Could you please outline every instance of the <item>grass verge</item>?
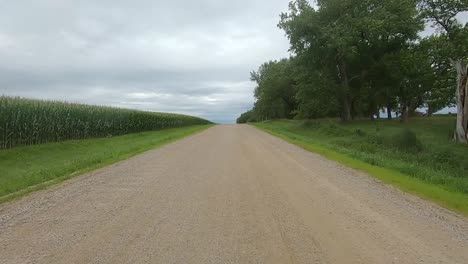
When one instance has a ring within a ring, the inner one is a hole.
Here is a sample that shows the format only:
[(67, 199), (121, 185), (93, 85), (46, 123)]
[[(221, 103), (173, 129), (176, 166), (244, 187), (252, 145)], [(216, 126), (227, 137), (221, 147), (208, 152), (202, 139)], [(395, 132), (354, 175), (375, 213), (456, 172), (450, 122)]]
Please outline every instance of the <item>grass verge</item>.
[[(466, 181), (466, 177), (461, 178), (455, 175), (438, 174), (437, 170), (429, 168), (418, 168), (426, 165), (417, 161), (419, 155), (413, 152), (413, 160), (408, 160), (406, 164), (396, 158), (398, 154), (407, 160), (408, 156), (402, 155), (399, 151), (386, 148), (379, 150), (374, 149), (368, 153), (368, 148), (362, 148), (362, 144), (342, 144), (344, 140), (354, 141), (348, 133), (339, 134), (321, 133), (314, 128), (305, 127), (298, 121), (272, 121), (274, 122), (253, 123), (254, 126), (268, 133), (283, 139), (291, 143), (352, 168), (365, 172), (386, 183), (396, 186), (402, 190), (432, 201), (444, 207), (468, 216), (468, 194), (458, 183)], [(358, 127), (367, 134), (366, 124), (352, 124), (353, 128)], [(442, 182), (431, 174), (447, 177), (453, 176), (454, 180), (448, 179)], [(462, 150), (454, 150), (453, 157), (457, 151), (466, 151), (465, 146), (453, 146)], [(426, 152), (430, 152), (434, 147), (428, 143), (425, 146)], [(424, 174), (419, 173), (409, 174), (403, 172), (423, 170)], [(382, 125), (393, 127), (394, 123)], [(426, 134), (423, 138), (427, 137), (431, 140), (431, 136)], [(409, 171), (407, 167), (412, 167)], [(388, 154), (390, 150), (392, 155)]]
[(65, 141), (66, 142), (21, 147), (5, 150), (0, 150), (0, 202), (4, 202), (36, 190), (42, 189), (70, 178), (129, 158), (141, 153), (161, 146), (206, 129), (213, 125), (202, 125), (131, 134), (109, 138)]

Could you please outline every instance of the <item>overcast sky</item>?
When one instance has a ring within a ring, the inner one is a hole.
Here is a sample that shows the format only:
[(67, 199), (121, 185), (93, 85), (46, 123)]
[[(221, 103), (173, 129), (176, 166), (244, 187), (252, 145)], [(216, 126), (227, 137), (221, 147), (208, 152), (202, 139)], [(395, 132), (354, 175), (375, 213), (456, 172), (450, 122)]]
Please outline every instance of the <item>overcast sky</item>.
[(238, 115), (252, 107), (254, 84), (249, 81), (249, 73), (265, 61), (288, 56), (288, 42), (282, 31), (276, 27), (280, 13), (287, 10), (288, 0), (242, 0), (230, 1), (208, 0), (172, 0), (168, 1), (154, 0), (0, 0), (0, 94), (37, 98), (54, 99), (155, 111), (184, 113), (203, 117), (221, 123), (233, 122)]
[(0, 0), (0, 94), (108, 105), (155, 111), (184, 113), (200, 116), (218, 122), (233, 122), (238, 115), (251, 107), (253, 103), (253, 83), (249, 82), (249, 72), (267, 60), (287, 57), (288, 43), (282, 31), (276, 27), (280, 12), (287, 10), (288, 0), (242, 0), (230, 1), (208, 0), (173, 0), (169, 1), (151, 0), (128, 1), (124, 0)]

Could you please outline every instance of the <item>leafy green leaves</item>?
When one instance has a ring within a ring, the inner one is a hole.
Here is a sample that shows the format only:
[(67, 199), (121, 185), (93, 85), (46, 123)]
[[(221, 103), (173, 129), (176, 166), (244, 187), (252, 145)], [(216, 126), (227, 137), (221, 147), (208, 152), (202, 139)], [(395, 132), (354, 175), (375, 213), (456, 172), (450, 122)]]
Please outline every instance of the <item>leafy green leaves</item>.
[[(278, 62), (269, 62), (262, 65), (257, 72), (252, 73), (251, 80), (258, 83), (255, 93), (257, 101), (251, 115), (260, 120), (278, 118), (316, 118), (333, 116), (348, 120), (354, 117), (372, 117), (383, 108), (390, 112), (398, 112), (406, 116), (420, 107), (427, 107), (429, 114), (453, 103), (455, 98), (453, 60), (467, 58), (468, 42), (468, 26), (464, 27), (456, 21), (456, 15), (460, 12), (468, 10), (468, 2), (460, 0), (318, 0), (312, 5), (306, 0), (294, 0), (289, 5), (289, 11), (281, 14), (278, 27), (283, 29), (290, 42), (290, 50), (293, 54), (292, 58)], [(427, 21), (431, 21), (441, 29), (437, 34), (423, 40), (420, 35)]]

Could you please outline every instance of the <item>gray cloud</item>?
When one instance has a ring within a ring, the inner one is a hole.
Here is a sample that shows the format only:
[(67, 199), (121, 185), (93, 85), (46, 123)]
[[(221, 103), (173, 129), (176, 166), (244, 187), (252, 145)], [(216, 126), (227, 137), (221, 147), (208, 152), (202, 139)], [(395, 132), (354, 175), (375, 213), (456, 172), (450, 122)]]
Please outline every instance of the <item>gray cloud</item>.
[(175, 112), (196, 115), (220, 122), (231, 122), (242, 112), (250, 108), (253, 102), (252, 94), (253, 84), (248, 81), (249, 72), (266, 60), (287, 56), (288, 43), (282, 32), (276, 28), (280, 12), (287, 10), (287, 1), (282, 0), (234, 1), (230, 2), (211, 0), (192, 1), (184, 0), (163, 1), (71, 0), (49, 0), (35, 1), (3, 1), (0, 15), (0, 94), (64, 100), (96, 104), (102, 104), (146, 110)]
[[(162, 1), (146, 0), (135, 1), (119, 0), (39, 0), (35, 1), (23, 0), (8, 1), (0, 0), (0, 94), (108, 105), (155, 111), (173, 112), (197, 115), (219, 122), (233, 122), (238, 115), (251, 107), (253, 103), (252, 92), (254, 85), (248, 81), (250, 71), (257, 68), (264, 61), (288, 56), (288, 41), (276, 26), (280, 12), (287, 10), (288, 0), (240, 0), (236, 1), (202, 0), (197, 1), (181, 0)], [(462, 21), (466, 22), (467, 14), (461, 16)]]

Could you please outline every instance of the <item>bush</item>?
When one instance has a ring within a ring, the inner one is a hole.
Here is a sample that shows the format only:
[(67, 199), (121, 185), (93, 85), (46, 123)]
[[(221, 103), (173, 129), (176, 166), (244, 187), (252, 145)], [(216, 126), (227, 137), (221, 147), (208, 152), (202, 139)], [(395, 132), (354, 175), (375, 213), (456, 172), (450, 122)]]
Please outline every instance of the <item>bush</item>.
[(335, 136), (347, 136), (353, 133), (344, 128), (340, 126), (333, 122), (329, 122), (329, 123), (323, 125), (320, 129), (322, 134), (326, 135)]
[(354, 130), (356, 131), (354, 131), (357, 136), (360, 137), (364, 137), (366, 134), (362, 129), (358, 128), (356, 129)]
[(320, 128), (321, 124), (321, 122), (317, 120), (305, 120), (301, 122), (300, 121), (300, 126), (304, 127), (305, 128), (311, 128), (313, 129)]
[(236, 123), (241, 124), (243, 124), (249, 122), (255, 122), (256, 120), (255, 121), (253, 110), (246, 112), (242, 114), (241, 114), (239, 118), (237, 118)]
[(409, 129), (405, 128), (391, 137), (390, 143), (392, 147), (396, 148), (403, 151), (410, 152), (418, 152), (422, 150), (423, 146), (421, 142), (419, 140), (414, 132)]
[(435, 149), (430, 155), (432, 160), (438, 163), (444, 163), (452, 165), (454, 165), (454, 161), (455, 161), (453, 157), (454, 156), (453, 153), (448, 150), (440, 150), (436, 151)]
[(369, 134), (366, 138), (367, 142), (374, 145), (379, 146), (383, 145), (385, 141), (385, 138), (382, 136), (378, 134)]

